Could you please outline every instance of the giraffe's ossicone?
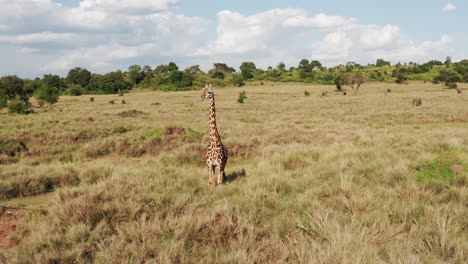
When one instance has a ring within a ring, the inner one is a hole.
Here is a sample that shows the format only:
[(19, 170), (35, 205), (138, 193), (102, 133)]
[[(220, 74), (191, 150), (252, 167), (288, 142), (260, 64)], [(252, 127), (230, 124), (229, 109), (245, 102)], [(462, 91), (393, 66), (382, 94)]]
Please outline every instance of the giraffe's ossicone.
[[(205, 86), (202, 92), (201, 100), (209, 99), (210, 101), (209, 131), (210, 139), (205, 155), (206, 163), (209, 173), (209, 184), (212, 185), (218, 184), (217, 185), (223, 184), (225, 178), (225, 174), (224, 170), (228, 159), (228, 153), (226, 149), (221, 142), (221, 138), (218, 132), (216, 122), (216, 114), (214, 94), (214, 87), (210, 84)], [(216, 176), (216, 183), (215, 180), (215, 174)]]

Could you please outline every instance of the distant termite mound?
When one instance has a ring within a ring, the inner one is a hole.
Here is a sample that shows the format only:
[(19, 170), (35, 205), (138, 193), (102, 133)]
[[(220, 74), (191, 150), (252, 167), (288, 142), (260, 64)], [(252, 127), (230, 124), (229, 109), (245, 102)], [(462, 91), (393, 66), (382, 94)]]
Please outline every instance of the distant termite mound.
[(414, 98), (412, 101), (412, 105), (415, 106), (420, 106), (422, 105), (422, 101), (421, 98)]

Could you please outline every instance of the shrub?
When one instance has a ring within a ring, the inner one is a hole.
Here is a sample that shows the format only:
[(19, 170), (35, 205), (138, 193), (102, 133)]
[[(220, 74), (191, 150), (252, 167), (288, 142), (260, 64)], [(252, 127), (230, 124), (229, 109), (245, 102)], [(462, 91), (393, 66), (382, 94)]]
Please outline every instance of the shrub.
[(115, 104), (115, 100), (111, 100), (110, 99), (109, 104)]
[(78, 86), (74, 86), (70, 87), (67, 91), (67, 95), (68, 94), (72, 96), (79, 96), (83, 94), (82, 89)]
[(27, 114), (28, 112), (28, 103), (18, 98), (16, 98), (14, 99), (9, 101), (8, 104), (8, 109), (10, 113)]
[(328, 95), (328, 91), (325, 91), (321, 93), (321, 96), (324, 97)]
[(7, 98), (5, 94), (1, 89), (0, 92), (0, 109), (1, 109), (7, 106)]
[(454, 82), (446, 82), (445, 85), (450, 89), (454, 89), (458, 88), (457, 84)]
[(38, 101), (41, 106), (45, 103), (47, 103), (50, 105), (57, 103), (59, 98), (60, 92), (57, 88), (51, 86), (43, 85), (36, 92), (36, 97)]
[(232, 84), (238, 87), (244, 86), (245, 84), (244, 80), (240, 74), (233, 74), (231, 82)]
[(94, 102), (95, 101), (94, 97), (90, 97), (90, 102)]
[(311, 95), (310, 94), (308, 91), (304, 91), (304, 95), (307, 97)]
[(142, 115), (146, 114), (145, 113), (141, 111), (137, 110), (129, 110), (127, 111), (123, 111), (117, 114), (118, 116), (123, 117), (134, 117)]
[(119, 126), (115, 128), (114, 131), (116, 133), (123, 134), (121, 133), (125, 133), (129, 130), (125, 127), (123, 126)]
[(124, 100), (123, 99), (121, 103), (123, 104), (126, 104), (126, 101)]
[(239, 93), (239, 96), (237, 102), (242, 103), (244, 103), (244, 100), (247, 99), (246, 93), (245, 91), (241, 91), (243, 92)]

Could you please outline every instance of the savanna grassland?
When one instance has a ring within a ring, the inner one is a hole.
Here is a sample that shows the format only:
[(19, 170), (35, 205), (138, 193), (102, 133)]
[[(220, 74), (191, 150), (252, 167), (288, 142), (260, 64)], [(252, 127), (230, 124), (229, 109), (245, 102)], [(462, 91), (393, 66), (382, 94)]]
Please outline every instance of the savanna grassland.
[[(358, 96), (337, 94), (334, 86), (266, 83), (238, 88), (219, 88), (215, 90), (218, 129), (230, 155), (226, 169), (227, 181), (223, 187), (210, 188), (202, 156), (208, 140), (208, 101), (200, 102), (199, 91), (175, 92), (132, 92), (123, 96), (103, 95), (62, 96), (56, 105), (34, 109), (35, 113), (27, 115), (0, 114), (0, 204), (5, 207), (1, 211), (0, 262), (13, 263), (309, 263), (466, 263), (468, 259), (468, 91), (459, 94), (440, 85), (413, 83), (407, 85), (387, 84), (363, 84)], [(410, 103), (415, 96), (422, 98), (422, 106), (414, 107)], [(247, 98), (243, 104), (237, 102), (238, 95), (245, 89)]]

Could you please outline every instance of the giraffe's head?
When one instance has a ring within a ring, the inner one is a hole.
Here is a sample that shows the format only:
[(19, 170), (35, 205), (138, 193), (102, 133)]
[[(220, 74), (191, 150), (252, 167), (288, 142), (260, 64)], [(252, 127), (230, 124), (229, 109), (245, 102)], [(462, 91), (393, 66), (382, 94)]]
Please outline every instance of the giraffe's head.
[(206, 99), (212, 99), (214, 95), (214, 89), (212, 84), (207, 84), (202, 91), (201, 98), (202, 101)]

